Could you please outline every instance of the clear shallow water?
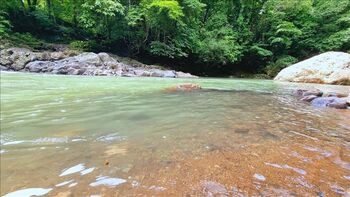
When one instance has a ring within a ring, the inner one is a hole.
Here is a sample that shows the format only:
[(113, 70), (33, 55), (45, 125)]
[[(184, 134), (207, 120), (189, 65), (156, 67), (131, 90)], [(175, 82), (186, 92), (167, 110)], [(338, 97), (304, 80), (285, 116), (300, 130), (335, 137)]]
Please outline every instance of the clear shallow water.
[[(317, 87), (328, 92), (349, 93), (350, 86), (328, 86), (282, 83), (265, 80), (209, 79), (116, 78), (105, 77), (57, 76), (2, 72), (1, 80), (1, 195), (9, 194), (34, 195), (65, 196), (73, 195), (130, 196), (140, 195), (153, 196), (182, 196), (186, 195), (205, 196), (218, 191), (225, 195), (295, 195), (308, 194), (312, 196), (324, 194), (328, 196), (348, 195), (350, 187), (350, 112), (345, 110), (317, 109), (298, 101), (290, 95), (291, 90), (300, 87)], [(165, 91), (166, 88), (185, 82), (199, 83), (205, 90), (186, 93), (180, 92), (170, 93)]]

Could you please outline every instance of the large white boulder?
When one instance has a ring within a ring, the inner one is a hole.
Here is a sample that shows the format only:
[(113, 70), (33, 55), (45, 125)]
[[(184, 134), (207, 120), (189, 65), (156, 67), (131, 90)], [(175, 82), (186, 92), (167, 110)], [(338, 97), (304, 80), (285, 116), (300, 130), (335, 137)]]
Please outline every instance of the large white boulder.
[(314, 83), (329, 84), (350, 85), (350, 54), (342, 52), (327, 52), (295, 64), (288, 67), (284, 69), (276, 76), (274, 80), (282, 81), (295, 82)]

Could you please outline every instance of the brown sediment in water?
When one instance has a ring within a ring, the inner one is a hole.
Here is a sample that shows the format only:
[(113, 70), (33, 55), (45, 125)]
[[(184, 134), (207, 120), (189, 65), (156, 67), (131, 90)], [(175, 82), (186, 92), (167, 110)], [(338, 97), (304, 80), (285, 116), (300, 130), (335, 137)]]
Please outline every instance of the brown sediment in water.
[(115, 155), (125, 155), (127, 153), (127, 149), (123, 146), (114, 145), (112, 146), (108, 146), (106, 151), (105, 152), (105, 156), (108, 157)]
[[(295, 138), (287, 141), (273, 142), (262, 144), (255, 144), (235, 150), (215, 150), (206, 154), (199, 158), (187, 158), (155, 171), (148, 171), (147, 175), (140, 180), (140, 186), (132, 188), (129, 186), (124, 186), (124, 195), (130, 194), (137, 195), (184, 196), (206, 196), (210, 192), (215, 195), (215, 187), (223, 187), (231, 197), (239, 194), (253, 196), (273, 196), (277, 195), (282, 196), (315, 196), (319, 195), (330, 196), (349, 195), (350, 185), (350, 180), (344, 177), (349, 176), (350, 168), (350, 147), (345, 145), (339, 146), (332, 143), (326, 143), (307, 139)], [(206, 188), (204, 182), (212, 182), (214, 189), (210, 188)]]

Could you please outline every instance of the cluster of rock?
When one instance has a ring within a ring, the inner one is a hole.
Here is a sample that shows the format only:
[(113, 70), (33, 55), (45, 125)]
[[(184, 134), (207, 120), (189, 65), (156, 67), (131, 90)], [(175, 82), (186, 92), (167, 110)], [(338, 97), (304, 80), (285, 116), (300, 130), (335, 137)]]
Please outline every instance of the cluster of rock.
[(312, 83), (329, 84), (346, 85), (350, 85), (350, 54), (342, 52), (327, 52), (300, 62), (290, 66), (282, 70), (274, 79), (280, 81), (295, 82)]
[(310, 102), (312, 106), (317, 107), (327, 107), (339, 109), (350, 109), (350, 93), (348, 96), (339, 94), (330, 94), (326, 95), (321, 91), (317, 89), (309, 90), (305, 90), (299, 89), (294, 92), (294, 95), (298, 97), (301, 101)]
[(197, 76), (187, 73), (170, 70), (164, 70), (156, 66), (147, 65), (140, 63), (130, 65), (126, 62), (121, 61), (122, 58), (116, 56), (112, 56), (106, 53), (100, 53), (96, 54), (91, 52), (78, 54), (74, 52), (67, 51), (55, 52), (34, 52), (28, 49), (20, 48), (11, 48), (7, 49), (0, 50), (0, 70), (16, 71), (59, 74), (70, 75), (106, 76), (146, 77), (157, 77), (180, 78), (192, 78)]

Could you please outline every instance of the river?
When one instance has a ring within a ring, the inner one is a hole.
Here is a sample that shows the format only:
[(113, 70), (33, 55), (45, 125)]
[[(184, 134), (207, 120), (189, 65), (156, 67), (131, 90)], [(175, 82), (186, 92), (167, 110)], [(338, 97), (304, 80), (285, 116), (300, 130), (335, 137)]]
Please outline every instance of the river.
[[(300, 102), (290, 94), (293, 89), (315, 87), (327, 92), (349, 93), (350, 87), (325, 85), (282, 83), (266, 80), (205, 78), (195, 79), (131, 78), (44, 75), (38, 74), (1, 72), (1, 196), (28, 196), (32, 195), (65, 196), (256, 196), (350, 196), (350, 110), (323, 109), (311, 107), (308, 103)], [(164, 89), (183, 83), (196, 83), (202, 86), (204, 90), (189, 92), (168, 92)]]

